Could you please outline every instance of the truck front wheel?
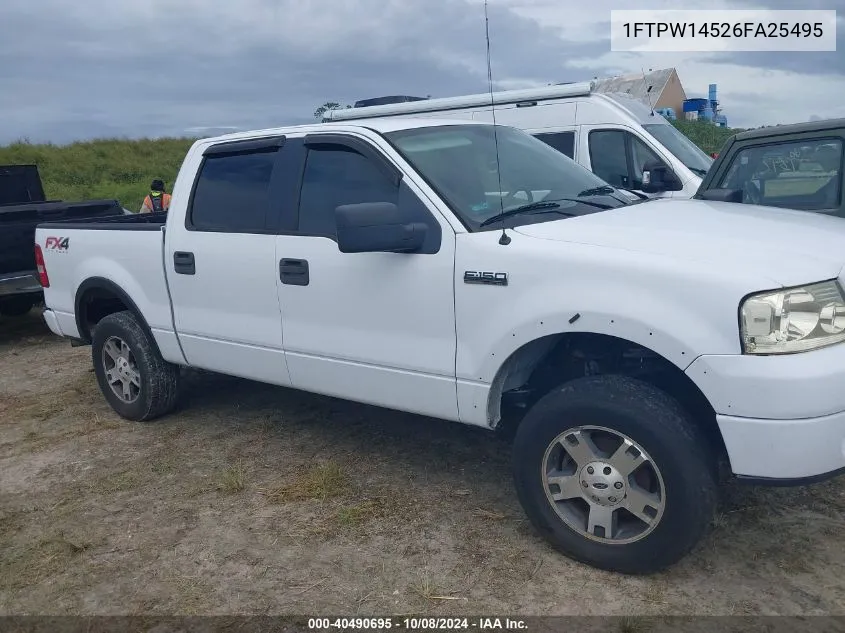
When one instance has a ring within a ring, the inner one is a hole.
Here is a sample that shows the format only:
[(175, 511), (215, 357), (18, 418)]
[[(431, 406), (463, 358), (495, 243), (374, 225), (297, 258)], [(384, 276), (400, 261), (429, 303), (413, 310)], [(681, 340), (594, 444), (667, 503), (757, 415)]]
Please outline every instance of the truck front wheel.
[(134, 421), (149, 421), (170, 412), (176, 405), (179, 388), (179, 367), (164, 360), (157, 348), (134, 314), (128, 310), (108, 315), (98, 322), (94, 330), (92, 344), (92, 356), (95, 372), (101, 391), (113, 409), (123, 418)]
[(689, 552), (706, 532), (713, 518), (717, 501), (717, 474), (706, 440), (696, 425), (672, 398), (649, 384), (628, 377), (610, 375), (581, 378), (558, 387), (538, 401), (518, 427), (513, 446), (514, 479), (519, 498), (533, 525), (552, 545), (571, 558), (605, 570), (634, 574), (652, 573), (674, 564)]

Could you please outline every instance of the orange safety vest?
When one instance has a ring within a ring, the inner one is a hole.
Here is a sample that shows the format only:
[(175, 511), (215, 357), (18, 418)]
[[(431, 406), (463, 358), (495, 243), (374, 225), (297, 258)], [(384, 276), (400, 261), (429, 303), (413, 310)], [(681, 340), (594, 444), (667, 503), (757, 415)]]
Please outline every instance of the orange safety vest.
[(153, 212), (157, 212), (168, 211), (169, 209), (171, 199), (171, 195), (163, 192), (152, 192), (147, 195), (144, 201), (144, 205)]

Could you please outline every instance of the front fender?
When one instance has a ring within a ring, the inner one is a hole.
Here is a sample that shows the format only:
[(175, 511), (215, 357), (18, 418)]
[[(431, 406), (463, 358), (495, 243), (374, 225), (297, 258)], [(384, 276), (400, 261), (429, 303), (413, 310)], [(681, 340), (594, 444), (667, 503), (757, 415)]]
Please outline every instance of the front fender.
[[(700, 354), (740, 354), (738, 308), (745, 294), (770, 283), (753, 275), (704, 267), (700, 263), (671, 261), (664, 257), (599, 249), (576, 244), (561, 245), (547, 240), (532, 240), (515, 249), (516, 238), (507, 250), (483, 244), (467, 257), (477, 270), (507, 271), (509, 278), (506, 286), (464, 284), (462, 278), (456, 278), (457, 359), (456, 370), (461, 420), (486, 426), (497, 417), (495, 392), (503, 386), (496, 380), (509, 358), (526, 346), (545, 337), (571, 333), (591, 333), (616, 337), (649, 349), (684, 371)], [(457, 274), (470, 267), (459, 260)], [(532, 349), (527, 356), (536, 357), (538, 350)], [(531, 367), (522, 367), (521, 379)]]

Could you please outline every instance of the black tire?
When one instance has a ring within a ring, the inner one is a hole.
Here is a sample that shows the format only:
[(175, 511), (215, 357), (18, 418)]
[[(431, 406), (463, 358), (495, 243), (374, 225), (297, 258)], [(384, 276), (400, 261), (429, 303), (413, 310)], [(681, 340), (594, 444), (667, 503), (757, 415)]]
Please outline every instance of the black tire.
[[(171, 412), (176, 406), (179, 394), (180, 368), (164, 360), (157, 347), (134, 314), (128, 310), (108, 315), (98, 322), (94, 330), (92, 344), (92, 358), (96, 376), (102, 393), (111, 406), (121, 417), (133, 421), (149, 421)], [(113, 336), (126, 343), (134, 359), (134, 363), (140, 377), (140, 388), (136, 399), (131, 402), (125, 402), (115, 393), (107, 380), (103, 349), (105, 345)]]
[(11, 296), (0, 299), (0, 314), (11, 317), (19, 317), (24, 316), (30, 312), (37, 301), (33, 298), (28, 296), (16, 296)]
[[(631, 574), (647, 574), (657, 572), (679, 561), (698, 543), (711, 525), (717, 507), (718, 491), (716, 462), (708, 448), (707, 439), (677, 402), (665, 393), (642, 381), (622, 376), (607, 375), (579, 378), (556, 388), (539, 400), (526, 416), (517, 430), (513, 448), (513, 472), (518, 497), (529, 518), (540, 534), (557, 549), (571, 558), (601, 569)], [(547, 448), (567, 429), (589, 425), (604, 427), (623, 434), (641, 446), (660, 471), (665, 489), (663, 513), (653, 530), (638, 540), (624, 544), (616, 544), (592, 539), (570, 527), (555, 510), (546, 494), (546, 483), (542, 471)]]

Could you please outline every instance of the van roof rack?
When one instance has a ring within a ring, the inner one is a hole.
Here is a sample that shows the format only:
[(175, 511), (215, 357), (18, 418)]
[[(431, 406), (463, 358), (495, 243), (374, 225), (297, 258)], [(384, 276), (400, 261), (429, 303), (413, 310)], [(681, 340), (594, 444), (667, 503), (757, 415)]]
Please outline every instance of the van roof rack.
[(414, 102), (428, 99), (425, 97), (421, 97), (402, 95), (395, 95), (391, 96), (385, 96), (365, 99), (356, 101), (352, 107), (356, 108), (397, 103)]
[(590, 95), (596, 83), (591, 81), (537, 88), (502, 91), (461, 96), (409, 101), (332, 110), (325, 113), (323, 121), (337, 121), (359, 119), (381, 116), (412, 114), (477, 107), (489, 106), (491, 102), (495, 105), (516, 104), (569, 97)]

